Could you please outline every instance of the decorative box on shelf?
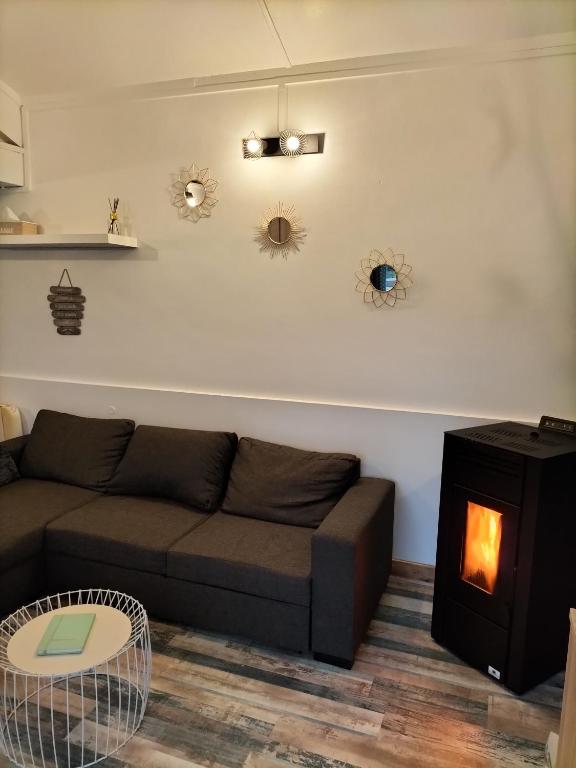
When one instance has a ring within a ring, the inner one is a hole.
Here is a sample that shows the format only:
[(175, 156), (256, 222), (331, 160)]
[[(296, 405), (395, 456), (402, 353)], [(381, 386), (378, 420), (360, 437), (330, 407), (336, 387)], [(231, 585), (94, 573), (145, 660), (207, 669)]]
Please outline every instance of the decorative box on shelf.
[(27, 221), (0, 221), (0, 235), (34, 235), (38, 233), (38, 224)]

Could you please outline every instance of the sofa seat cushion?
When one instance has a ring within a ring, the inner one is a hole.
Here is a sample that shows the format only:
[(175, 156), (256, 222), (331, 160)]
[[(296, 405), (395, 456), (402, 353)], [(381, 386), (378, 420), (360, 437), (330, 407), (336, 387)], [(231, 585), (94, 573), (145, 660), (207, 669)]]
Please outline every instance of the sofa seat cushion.
[(109, 492), (114, 494), (159, 497), (190, 505), (199, 510), (214, 511), (218, 508), (223, 498), (230, 469), (237, 445), (237, 435), (233, 433), (150, 426), (142, 425), (137, 428), (124, 457), (110, 486)]
[(203, 523), (208, 518), (206, 514), (169, 501), (151, 498), (115, 496), (105, 496), (54, 521), (46, 530), (46, 544), (48, 552), (57, 552), (84, 559), (165, 575), (166, 571), (166, 554), (169, 547), (195, 527)]
[(22, 455), (19, 468), (22, 477), (57, 481), (101, 491), (106, 488), (123, 456), (134, 430), (134, 422), (130, 420), (116, 419), (86, 418), (42, 409), (37, 416)]
[(284, 602), (307, 606), (310, 602), (311, 543), (312, 529), (232, 516), (217, 512), (204, 524), (173, 545), (168, 553), (168, 576), (188, 581), (232, 590)]
[(226, 513), (299, 526), (318, 527), (349, 487), (359, 478), (360, 462), (357, 457), (349, 454), (308, 451), (248, 438), (241, 438), (232, 468), (226, 496), (222, 508)]
[(38, 554), (42, 549), (46, 524), (68, 511), (81, 506), (97, 498), (100, 494), (81, 488), (43, 480), (21, 479), (0, 488), (0, 573), (20, 562)]

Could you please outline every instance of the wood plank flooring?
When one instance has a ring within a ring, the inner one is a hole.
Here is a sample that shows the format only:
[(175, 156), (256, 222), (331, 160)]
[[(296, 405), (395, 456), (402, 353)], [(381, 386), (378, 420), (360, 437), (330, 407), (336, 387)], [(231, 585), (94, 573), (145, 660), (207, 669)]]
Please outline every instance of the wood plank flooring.
[[(515, 768), (544, 765), (544, 744), (550, 730), (558, 730), (563, 678), (561, 674), (519, 698), (465, 665), (435, 643), (430, 636), (432, 584), (393, 575), (352, 671), (340, 670), (294, 654), (285, 653), (232, 638), (153, 621), (153, 679), (148, 709), (139, 733), (116, 755), (100, 763), (103, 768), (320, 768)], [(72, 744), (78, 736), (73, 729), (69, 737)]]

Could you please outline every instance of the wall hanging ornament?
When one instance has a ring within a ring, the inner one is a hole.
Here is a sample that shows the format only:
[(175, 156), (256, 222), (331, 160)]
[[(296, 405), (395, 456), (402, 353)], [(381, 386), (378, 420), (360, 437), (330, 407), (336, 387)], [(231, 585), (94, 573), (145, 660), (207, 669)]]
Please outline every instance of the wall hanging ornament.
[(280, 202), (265, 213), (257, 228), (256, 240), (260, 245), (260, 251), (269, 252), (271, 258), (278, 254), (286, 258), (290, 251), (299, 251), (299, 247), (304, 241), (306, 234), (304, 229), (299, 220), (295, 215), (294, 206), (284, 207), (284, 203)]
[(393, 307), (397, 300), (406, 299), (406, 289), (411, 286), (413, 282), (409, 275), (413, 268), (404, 262), (404, 254), (395, 254), (390, 247), (383, 252), (372, 250), (369, 257), (361, 261), (362, 270), (356, 273), (357, 282), (356, 290), (364, 294), (364, 302), (373, 303), (379, 308), (385, 305)]
[(110, 215), (109, 213), (110, 220), (108, 230), (108, 234), (114, 234), (119, 235), (118, 216), (117, 210), (119, 202), (119, 198), (115, 197), (112, 202), (109, 197), (108, 199), (110, 210)]
[(213, 208), (218, 201), (213, 194), (217, 186), (218, 182), (209, 177), (209, 169), (199, 169), (194, 163), (189, 169), (180, 173), (177, 181), (172, 184), (172, 204), (178, 208), (179, 216), (189, 219), (195, 223), (201, 219), (210, 216)]
[[(81, 322), (84, 315), (84, 306), (87, 298), (82, 294), (81, 288), (73, 286), (68, 270), (64, 269), (57, 286), (51, 286), (48, 299), (58, 334), (63, 335), (81, 335)], [(69, 282), (68, 286), (62, 284), (65, 276)]]

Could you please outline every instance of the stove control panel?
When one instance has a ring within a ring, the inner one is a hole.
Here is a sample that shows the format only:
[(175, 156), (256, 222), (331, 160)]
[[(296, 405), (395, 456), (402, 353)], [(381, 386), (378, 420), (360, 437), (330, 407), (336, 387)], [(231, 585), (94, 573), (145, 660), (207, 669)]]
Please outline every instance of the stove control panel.
[(576, 436), (576, 422), (572, 421), (555, 418), (554, 417), (542, 416), (539, 425), (539, 430), (552, 432)]

